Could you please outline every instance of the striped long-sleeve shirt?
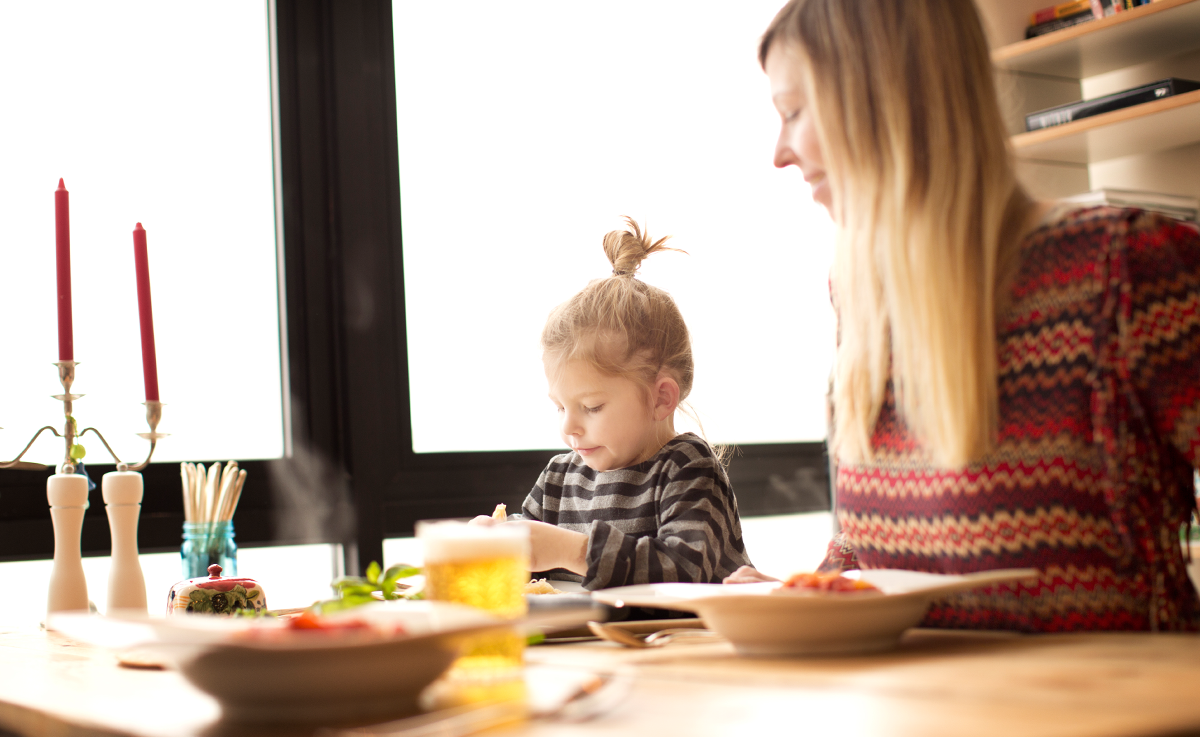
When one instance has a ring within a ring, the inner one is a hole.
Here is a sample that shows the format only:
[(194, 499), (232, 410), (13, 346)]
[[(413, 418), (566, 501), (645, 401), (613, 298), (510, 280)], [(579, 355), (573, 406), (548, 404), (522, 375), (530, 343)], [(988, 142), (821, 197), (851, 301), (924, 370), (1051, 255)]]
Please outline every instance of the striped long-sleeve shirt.
[(582, 582), (587, 590), (632, 584), (666, 582), (718, 582), (749, 560), (745, 552), (736, 502), (728, 477), (706, 442), (690, 432), (672, 439), (651, 459), (630, 467), (607, 471), (593, 471), (576, 452), (554, 456), (523, 504), (522, 516), (588, 535), (587, 570)]

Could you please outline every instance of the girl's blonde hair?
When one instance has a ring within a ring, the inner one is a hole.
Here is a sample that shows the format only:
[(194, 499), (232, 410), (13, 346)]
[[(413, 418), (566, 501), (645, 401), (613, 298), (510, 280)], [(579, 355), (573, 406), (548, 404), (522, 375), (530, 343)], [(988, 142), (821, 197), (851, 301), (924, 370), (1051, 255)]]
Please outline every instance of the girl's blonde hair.
[(902, 416), (940, 464), (954, 467), (980, 458), (994, 445), (998, 422), (996, 323), (1003, 308), (1004, 287), (1019, 262), (1019, 236), (1033, 204), (1016, 181), (994, 86), (988, 46), (973, 0), (792, 0), (780, 11), (762, 38), (759, 57), (763, 66), (771, 48), (794, 55), (806, 84), (831, 187), (838, 235), (831, 283), (839, 318), (839, 341), (834, 377), (834, 450), (848, 462), (872, 458), (871, 437), (891, 379)]
[(669, 237), (654, 240), (627, 216), (628, 229), (608, 232), (603, 239), (604, 251), (613, 268), (612, 276), (593, 280), (572, 298), (552, 310), (541, 336), (541, 346), (545, 357), (560, 366), (571, 360), (582, 360), (603, 374), (628, 378), (645, 387), (652, 387), (661, 372), (666, 371), (679, 384), (681, 405), (691, 391), (694, 372), (690, 335), (679, 309), (669, 294), (634, 277), (642, 261), (650, 254), (666, 250), (679, 251), (664, 245)]

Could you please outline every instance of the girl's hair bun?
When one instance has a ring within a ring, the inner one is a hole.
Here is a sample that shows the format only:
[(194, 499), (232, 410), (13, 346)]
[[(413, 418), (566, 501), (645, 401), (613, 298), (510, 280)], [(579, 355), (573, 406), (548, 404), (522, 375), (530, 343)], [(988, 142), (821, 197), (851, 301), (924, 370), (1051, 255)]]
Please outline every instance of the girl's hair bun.
[(644, 259), (651, 254), (659, 251), (668, 250), (683, 252), (679, 249), (669, 248), (664, 245), (670, 236), (664, 237), (652, 242), (648, 232), (643, 232), (635, 220), (626, 215), (625, 220), (628, 226), (626, 230), (614, 230), (604, 236), (603, 245), (605, 253), (613, 268), (613, 276), (633, 276)]

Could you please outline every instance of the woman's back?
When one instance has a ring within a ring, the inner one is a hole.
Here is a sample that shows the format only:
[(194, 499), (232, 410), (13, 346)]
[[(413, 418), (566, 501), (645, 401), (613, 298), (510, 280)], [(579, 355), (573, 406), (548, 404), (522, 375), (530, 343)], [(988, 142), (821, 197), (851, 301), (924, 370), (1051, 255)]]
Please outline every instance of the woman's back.
[[(1052, 631), (1090, 629), (1200, 629), (1200, 603), (1188, 578), (1177, 531), (1193, 511), (1192, 467), (1200, 464), (1200, 235), (1191, 227), (1141, 212), (1097, 208), (1054, 212), (1023, 244), (1021, 266), (998, 330), (999, 440), (981, 463), (950, 470), (938, 468), (898, 416), (890, 384), (873, 438), (873, 461), (841, 465), (836, 476), (843, 564), (955, 573), (998, 568), (1035, 567), (1042, 572), (1036, 585), (995, 586), (938, 603), (925, 619), (928, 626)], [(837, 540), (828, 562), (838, 562)]]

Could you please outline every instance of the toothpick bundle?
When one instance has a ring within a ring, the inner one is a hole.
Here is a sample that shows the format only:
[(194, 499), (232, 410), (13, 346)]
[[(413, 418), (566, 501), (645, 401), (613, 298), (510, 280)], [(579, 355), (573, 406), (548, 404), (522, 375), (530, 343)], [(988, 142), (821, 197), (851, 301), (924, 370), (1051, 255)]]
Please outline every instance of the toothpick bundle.
[(230, 521), (238, 504), (247, 472), (238, 469), (236, 461), (228, 461), (223, 468), (219, 462), (215, 462), (207, 470), (203, 464), (181, 463), (181, 475), (185, 521), (203, 523), (209, 522)]

